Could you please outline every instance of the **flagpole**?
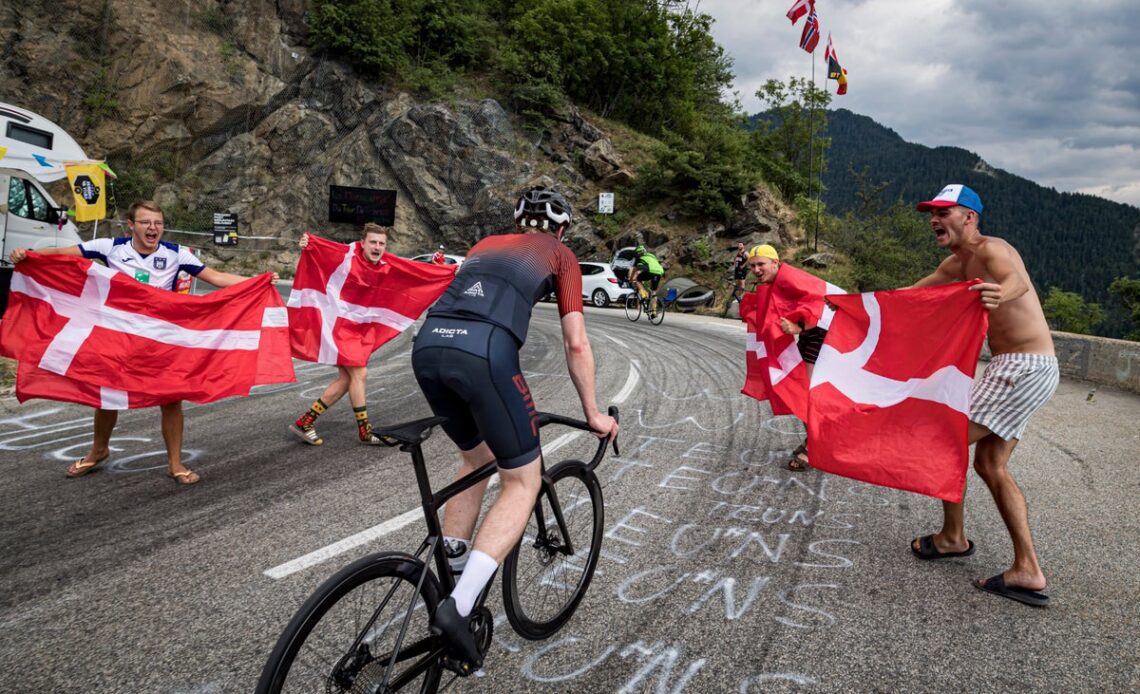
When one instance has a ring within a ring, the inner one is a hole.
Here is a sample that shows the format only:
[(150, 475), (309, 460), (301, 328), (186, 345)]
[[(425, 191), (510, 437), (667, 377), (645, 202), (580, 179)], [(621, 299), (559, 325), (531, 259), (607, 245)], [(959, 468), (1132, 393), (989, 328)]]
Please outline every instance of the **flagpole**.
[[(814, 50), (810, 54), (812, 68), (811, 75), (811, 79), (808, 96), (810, 102), (809, 111), (809, 160), (808, 183), (808, 200), (812, 201), (814, 154), (814, 112), (815, 108), (814, 87), (815, 67)], [(813, 226), (814, 238), (814, 242), (813, 246), (814, 252), (818, 252), (818, 214), (815, 213)]]

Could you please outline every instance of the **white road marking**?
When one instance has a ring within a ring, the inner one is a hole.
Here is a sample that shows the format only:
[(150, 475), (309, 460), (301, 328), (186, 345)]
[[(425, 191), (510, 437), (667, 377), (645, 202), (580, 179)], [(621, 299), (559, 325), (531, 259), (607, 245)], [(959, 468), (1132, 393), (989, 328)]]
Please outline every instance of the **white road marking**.
[(617, 344), (624, 349), (628, 350), (631, 348), (627, 344), (620, 340), (614, 337), (609, 335), (605, 335), (606, 338), (612, 341)]
[[(423, 518), (422, 508), (415, 508), (377, 525), (290, 561), (264, 571), (263, 574), (274, 580), (280, 579), (316, 565), (364, 544), (371, 542)], [(558, 437), (543, 447), (543, 455), (548, 455), (566, 445), (581, 435), (582, 431), (572, 431)], [(498, 484), (499, 476), (493, 476), (490, 481), (489, 488)]]
[(630, 360), (630, 371), (626, 382), (622, 389), (610, 400), (613, 404), (618, 405), (623, 404), (637, 387), (640, 378), (639, 369), (639, 363), (635, 360)]

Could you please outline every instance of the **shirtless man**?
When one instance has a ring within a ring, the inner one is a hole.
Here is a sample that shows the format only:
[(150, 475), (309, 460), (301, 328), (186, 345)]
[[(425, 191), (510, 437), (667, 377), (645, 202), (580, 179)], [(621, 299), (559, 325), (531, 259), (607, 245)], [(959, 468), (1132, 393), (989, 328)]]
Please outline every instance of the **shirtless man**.
[[(974, 587), (1034, 606), (1045, 606), (1050, 599), (1043, 593), (1047, 582), (1039, 565), (1029, 527), (1025, 498), (1006, 467), (1031, 415), (1051, 397), (1060, 379), (1052, 338), (1037, 295), (1017, 250), (1004, 240), (979, 234), (978, 223), (983, 207), (978, 194), (962, 184), (947, 185), (934, 199), (917, 204), (918, 211), (930, 213), (930, 222), (939, 246), (952, 252), (932, 274), (916, 283), (916, 287), (981, 278), (982, 282), (970, 288), (978, 292), (984, 308), (990, 311), (988, 337), (993, 358), (972, 388), (969, 442), (975, 444), (974, 467), (992, 494), (1013, 542), (1014, 558), (1011, 568), (988, 579), (974, 579)], [(913, 540), (911, 550), (923, 560), (972, 555), (975, 545), (964, 536), (963, 504), (944, 502), (944, 523), (940, 532)]]

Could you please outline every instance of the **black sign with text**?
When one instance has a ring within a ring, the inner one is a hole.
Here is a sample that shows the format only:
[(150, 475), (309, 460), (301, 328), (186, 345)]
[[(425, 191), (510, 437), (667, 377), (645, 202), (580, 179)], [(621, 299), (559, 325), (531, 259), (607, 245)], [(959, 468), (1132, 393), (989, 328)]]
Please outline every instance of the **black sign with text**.
[(330, 185), (329, 194), (329, 221), (355, 224), (359, 225), (369, 222), (373, 222), (382, 226), (390, 226), (394, 224), (396, 201), (396, 190), (389, 190)]
[(237, 245), (238, 241), (238, 218), (236, 213), (231, 213), (227, 212), (223, 213), (215, 212), (213, 215), (213, 237), (215, 245), (226, 246)]

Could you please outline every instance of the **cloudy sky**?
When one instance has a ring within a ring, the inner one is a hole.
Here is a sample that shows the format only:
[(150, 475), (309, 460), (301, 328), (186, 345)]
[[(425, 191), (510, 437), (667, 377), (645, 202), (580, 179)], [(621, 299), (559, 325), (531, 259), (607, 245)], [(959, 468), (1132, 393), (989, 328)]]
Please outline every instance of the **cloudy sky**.
[[(958, 146), (976, 153), (991, 165), (1062, 191), (1085, 192), (1140, 207), (1140, 4), (1135, 0), (996, 0), (815, 0), (823, 34), (816, 51), (816, 83), (824, 76), (823, 51), (829, 30), (839, 60), (849, 73), (849, 93), (834, 97), (835, 82), (829, 82), (833, 108), (840, 106), (870, 117), (899, 133), (905, 140), (929, 146)], [(716, 19), (712, 35), (734, 59), (735, 90), (746, 113), (763, 110), (754, 92), (767, 80), (811, 75), (811, 58), (797, 46), (804, 20), (793, 27), (784, 15), (795, 0), (690, 0), (690, 6)]]

